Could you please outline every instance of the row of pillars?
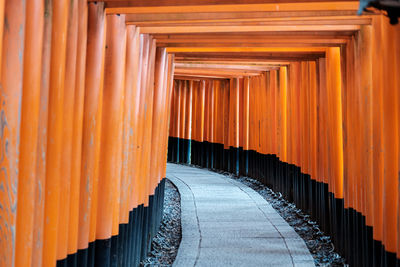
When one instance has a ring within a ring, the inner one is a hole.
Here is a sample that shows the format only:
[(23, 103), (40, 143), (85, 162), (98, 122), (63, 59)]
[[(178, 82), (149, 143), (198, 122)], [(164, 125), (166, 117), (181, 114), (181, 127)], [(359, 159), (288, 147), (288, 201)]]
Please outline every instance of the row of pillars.
[(224, 79), (186, 80), (175, 80), (172, 96), (171, 125), (169, 135), (169, 161), (187, 163), (214, 169), (224, 170), (239, 175), (247, 175), (257, 179), (278, 191), (301, 208), (309, 212), (320, 224), (324, 231), (331, 234), (336, 247), (353, 266), (397, 266), (400, 256), (400, 175), (400, 135), (399, 131), (400, 121), (400, 30), (399, 26), (391, 26), (387, 18), (379, 15), (372, 17), (372, 25), (362, 25), (360, 31), (348, 40), (346, 46), (326, 48), (325, 56), (316, 60), (291, 62), (257, 76)]
[(155, 40), (147, 34), (141, 34), (134, 25), (126, 25), (124, 15), (105, 15), (104, 3), (81, 0), (56, 0), (52, 1), (34, 0), (0, 0), (0, 7), (0, 237), (0, 266), (81, 266), (135, 266), (147, 254), (150, 240), (161, 220), (163, 199), (162, 181), (165, 176), (170, 93), (172, 89), (173, 55), (168, 55), (165, 49), (156, 48)]

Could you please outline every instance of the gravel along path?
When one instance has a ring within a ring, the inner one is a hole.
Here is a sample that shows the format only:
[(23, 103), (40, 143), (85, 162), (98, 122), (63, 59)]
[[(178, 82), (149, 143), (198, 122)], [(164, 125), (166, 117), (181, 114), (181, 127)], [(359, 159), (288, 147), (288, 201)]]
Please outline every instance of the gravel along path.
[(147, 258), (141, 262), (140, 266), (159, 266), (161, 267), (172, 266), (177, 254), (182, 235), (181, 228), (181, 215), (180, 194), (174, 185), (167, 179), (165, 186), (165, 192), (163, 218), (158, 232), (152, 241), (151, 248)]

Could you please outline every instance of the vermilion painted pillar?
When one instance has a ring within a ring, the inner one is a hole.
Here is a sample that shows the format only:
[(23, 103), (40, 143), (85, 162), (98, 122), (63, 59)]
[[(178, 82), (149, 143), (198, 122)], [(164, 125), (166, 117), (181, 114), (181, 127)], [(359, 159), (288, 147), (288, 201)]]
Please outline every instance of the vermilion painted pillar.
[[(166, 100), (167, 102), (166, 109), (166, 113), (167, 115), (165, 119), (164, 130), (165, 128), (165, 133), (166, 133), (170, 132), (168, 130), (171, 125), (171, 121), (172, 115), (171, 117), (172, 105), (173, 90), (174, 78), (174, 54), (168, 54), (168, 78), (166, 90), (168, 90), (167, 92), (167, 96)], [(169, 149), (168, 144), (168, 136), (165, 136), (164, 145), (164, 166), (162, 174), (162, 178), (166, 176), (167, 150)]]
[(365, 213), (367, 226), (373, 226), (373, 204), (374, 200), (369, 196), (373, 195), (373, 184), (374, 178), (372, 165), (373, 167), (373, 127), (372, 123), (373, 117), (373, 112), (372, 105), (373, 107), (372, 88), (372, 43), (372, 26), (362, 26), (360, 33), (360, 40), (359, 38), (361, 56), (361, 70), (360, 74), (361, 78), (361, 83), (359, 88), (360, 92), (360, 95), (364, 101), (359, 101), (362, 103), (361, 112), (365, 119), (363, 120), (362, 135), (363, 147), (362, 151), (363, 157), (361, 162), (362, 166), (361, 175), (365, 180), (364, 184), (365, 186), (365, 191), (363, 195), (363, 201), (365, 204)]
[(45, 200), (45, 220), (43, 255), (43, 266), (54, 266), (56, 259), (57, 250), (58, 230), (60, 209), (60, 194), (62, 149), (63, 118), (63, 105), (65, 74), (67, 28), (69, 9), (69, 1), (65, 0), (61, 1), (57, 1), (53, 3), (52, 38), (51, 45), (50, 78), (48, 131), (46, 173)]
[[(150, 163), (150, 176), (152, 180), (151, 188), (155, 189), (159, 181), (160, 177), (158, 177), (161, 162), (159, 160), (159, 153), (161, 153), (161, 143), (160, 132), (162, 129), (162, 123), (163, 107), (163, 103), (165, 103), (165, 98), (164, 93), (166, 89), (164, 85), (164, 80), (167, 73), (165, 72), (167, 65), (167, 54), (165, 48), (157, 48), (155, 62), (156, 63), (155, 70), (154, 94), (153, 105), (152, 137), (151, 148), (152, 160)], [(155, 193), (151, 191), (151, 195)]]
[[(112, 110), (115, 111), (118, 122), (116, 129), (117, 131), (113, 141), (116, 149), (116, 154), (114, 166), (112, 166), (116, 171), (111, 181), (115, 184), (115, 189), (112, 193), (113, 210), (112, 221), (112, 230), (111, 235), (112, 239), (111, 246), (111, 251), (110, 266), (118, 266), (119, 261), (123, 255), (119, 255), (119, 248), (123, 242), (123, 233), (119, 239), (120, 217), (121, 212), (120, 208), (121, 194), (122, 177), (122, 167), (123, 137), (124, 107), (125, 92), (126, 56), (126, 36), (125, 15), (117, 15), (117, 36), (112, 37), (114, 40), (111, 46), (110, 53), (114, 48), (113, 54), (116, 65), (116, 73), (114, 75), (113, 87), (117, 88), (121, 95), (118, 99), (120, 106), (118, 110)], [(104, 96), (106, 92), (107, 78), (107, 50), (109, 47), (107, 44), (108, 38), (108, 34), (107, 32), (105, 62), (105, 79)], [(103, 111), (102, 116), (105, 116), (105, 107), (106, 97), (103, 100)], [(104, 120), (102, 120), (102, 125), (103, 127)], [(104, 132), (104, 128), (102, 128), (102, 132)], [(116, 46), (114, 47), (114, 41)]]
[(381, 112), (383, 112), (383, 151), (384, 169), (383, 200), (383, 242), (386, 251), (390, 253), (386, 259), (387, 266), (395, 264), (395, 257), (397, 250), (397, 226), (398, 228), (397, 216), (399, 187), (398, 174), (398, 159), (399, 155), (398, 146), (398, 136), (399, 132), (398, 117), (398, 108), (397, 98), (398, 90), (396, 82), (396, 77), (393, 77), (392, 71), (396, 69), (395, 57), (393, 55), (396, 45), (392, 39), (395, 34), (395, 28), (388, 23), (388, 19), (384, 18), (381, 25), (383, 46), (383, 52), (382, 57), (383, 65), (382, 76), (383, 80), (382, 95), (383, 103)]
[(153, 107), (154, 91), (154, 79), (155, 61), (156, 49), (155, 40), (150, 37), (149, 40), (149, 49), (147, 71), (146, 80), (144, 86), (146, 91), (145, 96), (145, 100), (144, 121), (143, 125), (144, 125), (142, 141), (143, 148), (142, 153), (143, 176), (145, 180), (143, 184), (144, 186), (143, 190), (144, 196), (144, 206), (147, 207), (149, 206), (149, 196), (153, 190), (151, 187), (152, 183), (150, 182), (152, 178), (150, 175), (150, 165), (152, 156), (151, 152), (152, 134)]
[[(271, 154), (276, 155), (277, 155), (277, 137), (276, 133), (277, 125), (277, 105), (278, 107), (277, 98), (277, 74), (278, 74), (276, 70), (271, 70), (270, 73), (270, 96), (271, 100), (270, 104), (271, 124), (272, 129), (271, 134)], [(261, 118), (264, 117), (262, 116), (264, 115), (260, 114)]]
[(249, 134), (250, 114), (250, 78), (246, 76), (245, 78), (244, 76), (243, 97), (243, 119), (242, 117), (243, 123), (242, 122), (243, 128), (243, 132), (242, 130), (243, 136), (243, 150), (246, 151), (245, 164), (244, 168), (245, 168), (244, 172), (243, 172), (246, 176), (248, 172), (248, 150), (250, 150)]
[(105, 28), (104, 3), (88, 3), (88, 10), (87, 50), (85, 71), (86, 73), (83, 119), (82, 148), (81, 176), (80, 185), (79, 225), (78, 248), (81, 252), (78, 258), (78, 263), (84, 266), (94, 264), (92, 257), (88, 258), (88, 255), (92, 256), (92, 253), (89, 254), (89, 242), (95, 241), (97, 210), (97, 194), (98, 168), (100, 152), (100, 143), (101, 115), (103, 95), (103, 87), (105, 36)]
[(279, 72), (279, 94), (280, 98), (279, 101), (280, 115), (279, 119), (278, 119), (281, 125), (280, 140), (280, 157), (282, 161), (287, 162), (287, 67), (280, 67)]
[(145, 195), (146, 190), (145, 177), (146, 174), (144, 170), (144, 160), (143, 155), (145, 147), (143, 140), (145, 132), (145, 119), (146, 121), (145, 111), (146, 101), (146, 95), (148, 94), (147, 87), (148, 63), (149, 59), (150, 47), (150, 41), (148, 35), (141, 34), (140, 39), (141, 58), (142, 57), (140, 66), (143, 66), (140, 71), (140, 109), (138, 113), (139, 115), (139, 125), (138, 129), (139, 133), (138, 140), (138, 146), (139, 148), (137, 152), (139, 160), (138, 163), (138, 194), (139, 204), (144, 204), (146, 200), (144, 199), (148, 196)]
[(71, 259), (68, 259), (68, 264), (77, 264), (78, 235), (79, 231), (80, 192), (81, 174), (81, 170), (83, 131), (83, 122), (84, 102), (85, 90), (86, 60), (87, 38), (88, 16), (88, 6), (85, 0), (78, 1), (77, 14), (79, 14), (77, 18), (77, 43), (75, 87), (73, 114), (72, 144), (71, 157), (71, 168), (70, 199), (69, 219), (68, 240), (68, 247), (67, 254), (71, 255)]
[(185, 121), (185, 133), (184, 133), (186, 141), (185, 148), (185, 154), (186, 156), (185, 161), (186, 163), (190, 163), (190, 149), (191, 131), (192, 123), (191, 125), (192, 119), (192, 112), (191, 105), (193, 94), (193, 81), (189, 81), (187, 82), (186, 93), (186, 99), (185, 103), (186, 107), (185, 108), (186, 112)]
[(309, 114), (310, 118), (310, 147), (310, 164), (309, 162), (310, 170), (310, 175), (312, 179), (316, 179), (318, 174), (317, 173), (317, 91), (316, 68), (316, 61), (310, 61), (309, 64), (309, 98), (310, 110)]
[(141, 142), (143, 133), (143, 120), (144, 100), (144, 96), (145, 92), (142, 87), (142, 72), (146, 70), (141, 67), (145, 59), (146, 46), (148, 46), (147, 38), (143, 35), (139, 35), (139, 29), (137, 29), (138, 39), (136, 43), (138, 46), (138, 54), (137, 56), (138, 60), (137, 73), (134, 82), (134, 86), (136, 86), (136, 90), (137, 94), (134, 102), (133, 118), (135, 118), (134, 125), (136, 125), (135, 129), (136, 129), (134, 137), (134, 155), (133, 176), (134, 183), (133, 187), (137, 193), (133, 195), (132, 203), (134, 203), (134, 208), (138, 205), (143, 204), (142, 196), (140, 192), (142, 185), (143, 178), (141, 176), (141, 156), (142, 146)]
[[(34, 222), (35, 201), (36, 179), (36, 166), (38, 134), (38, 128), (40, 96), (41, 75), (42, 47), (44, 19), (43, 14), (44, 7), (42, 1), (28, 1), (26, 8), (26, 27), (24, 55), (23, 91), (22, 98), (21, 130), (20, 141), (19, 169), (18, 182), (18, 202), (16, 232), (16, 245), (15, 266), (30, 266), (32, 261)], [(38, 67), (32, 68), (35, 64)]]
[(15, 264), (16, 251), (16, 236), (18, 188), (18, 173), (19, 171), (18, 160), (20, 152), (20, 121), (23, 80), (25, 18), (25, 1), (6, 1), (4, 12), (4, 19), (8, 24), (4, 31), (2, 38), (1, 64), (0, 91), (0, 112), (2, 115), (0, 119), (1, 130), (0, 141), (0, 150), (3, 158), (0, 164), (1, 171), (0, 180), (3, 190), (0, 191), (0, 203), (2, 207), (0, 211), (0, 226), (2, 230), (0, 234), (0, 265), (5, 266), (11, 266)]
[[(4, 28), (5, 5), (5, 1), (7, 0), (0, 0), (0, 36), (3, 36)], [(0, 51), (2, 51), (3, 39), (4, 38), (0, 38)], [(2, 60), (2, 56), (0, 53), (0, 61)], [(1, 67), (2, 67), (0, 63), (0, 74), (1, 72)]]
[(328, 103), (329, 131), (331, 156), (330, 161), (331, 170), (330, 177), (331, 175), (332, 188), (336, 198), (341, 199), (343, 198), (343, 150), (342, 127), (342, 116), (341, 93), (341, 79), (340, 56), (340, 48), (329, 48), (327, 52), (327, 90), (328, 98), (327, 105)]
[(47, 1), (44, 6), (44, 15), (43, 43), (41, 52), (42, 56), (41, 67), (41, 80), (40, 103), (38, 123), (38, 133), (36, 165), (35, 208), (33, 216), (34, 218), (33, 246), (32, 257), (32, 266), (42, 266), (43, 253), (44, 215), (45, 196), (43, 192), (45, 189), (47, 145), (48, 100), (49, 94), (50, 69), (51, 49), (52, 14), (52, 1)]
[(63, 125), (62, 140), (61, 170), (62, 178), (60, 181), (60, 212), (59, 217), (57, 245), (57, 260), (64, 260), (65, 262), (68, 253), (69, 225), (70, 202), (71, 188), (71, 173), (73, 130), (74, 121), (73, 120), (74, 115), (73, 112), (67, 112), (74, 110), (75, 85), (77, 53), (78, 15), (79, 17), (77, 1), (69, 2), (69, 10), (67, 34), (66, 58), (63, 103)]
[(111, 258), (111, 237), (118, 234), (119, 208), (120, 175), (122, 152), (123, 109), (124, 89), (126, 30), (125, 32), (125, 17), (116, 15), (107, 15), (105, 63), (101, 130), (100, 158), (99, 167), (97, 221), (96, 226), (96, 243), (95, 266), (109, 266)]
[(173, 55), (167, 54), (166, 60), (166, 64), (165, 69), (166, 73), (164, 77), (164, 85), (165, 91), (163, 96), (164, 100), (162, 112), (161, 125), (160, 137), (161, 146), (158, 161), (159, 159), (160, 164), (158, 176), (160, 180), (166, 177), (166, 168), (168, 148), (168, 132), (169, 132), (168, 128), (170, 115), (170, 110), (169, 112), (170, 107), (171, 99), (173, 76), (173, 64)]
[[(139, 107), (140, 91), (138, 87), (139, 51), (139, 30), (134, 26), (127, 26), (127, 40), (126, 63), (125, 86), (125, 95), (124, 102), (125, 100), (124, 117), (124, 146), (122, 175), (127, 177), (126, 185), (128, 188), (124, 193), (122, 188), (123, 184), (121, 182), (121, 198), (120, 209), (125, 211), (121, 215), (121, 223), (128, 223), (129, 217), (129, 212), (138, 204), (134, 202), (134, 196), (136, 188), (134, 181), (135, 177), (134, 168), (135, 163), (134, 160), (136, 159), (135, 154), (137, 142), (137, 111)], [(126, 192), (126, 198), (124, 195)]]
[[(396, 68), (394, 73), (399, 73), (400, 71), (400, 48), (398, 45), (395, 48), (394, 54), (396, 55), (395, 61), (396, 59)], [(399, 263), (400, 255), (400, 227), (398, 227), (397, 230), (397, 260)], [(400, 133), (400, 94), (398, 91), (397, 94), (397, 98), (398, 126), (398, 130)], [(400, 28), (397, 24), (396, 28), (394, 36), (395, 36), (395, 43), (398, 44), (400, 41)], [(400, 184), (400, 154), (398, 156), (398, 181)], [(398, 204), (397, 215), (397, 221), (399, 224), (400, 220), (400, 204)], [(396, 88), (400, 88), (400, 79), (398, 76), (394, 76), (396, 77), (396, 81), (397, 83), (395, 84)], [(396, 150), (400, 153), (400, 137), (398, 134), (398, 150)], [(400, 203), (400, 189), (398, 192), (398, 202), (396, 203)]]

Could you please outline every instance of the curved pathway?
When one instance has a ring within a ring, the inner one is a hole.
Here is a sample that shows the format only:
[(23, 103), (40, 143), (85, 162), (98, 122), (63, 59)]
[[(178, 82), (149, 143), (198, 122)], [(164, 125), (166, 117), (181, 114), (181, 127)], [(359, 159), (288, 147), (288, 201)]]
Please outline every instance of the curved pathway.
[(313, 259), (304, 242), (297, 234), (271, 206), (271, 205), (256, 192), (243, 184), (220, 174), (203, 169), (174, 164), (167, 164), (167, 176), (177, 187), (181, 195), (181, 202), (182, 238), (177, 257), (173, 266), (181, 267), (199, 266), (314, 266)]

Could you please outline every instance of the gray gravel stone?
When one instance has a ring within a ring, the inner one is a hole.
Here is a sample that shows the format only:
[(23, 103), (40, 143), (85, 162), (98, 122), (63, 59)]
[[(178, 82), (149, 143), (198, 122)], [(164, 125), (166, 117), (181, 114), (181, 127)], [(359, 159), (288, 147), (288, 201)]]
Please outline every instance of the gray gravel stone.
[(151, 250), (146, 259), (141, 262), (140, 266), (172, 266), (177, 254), (182, 235), (181, 226), (181, 217), (180, 194), (173, 184), (167, 179), (165, 187), (165, 192), (163, 216), (159, 231), (153, 239), (151, 246)]

